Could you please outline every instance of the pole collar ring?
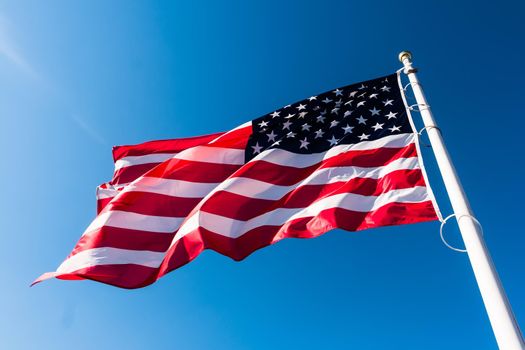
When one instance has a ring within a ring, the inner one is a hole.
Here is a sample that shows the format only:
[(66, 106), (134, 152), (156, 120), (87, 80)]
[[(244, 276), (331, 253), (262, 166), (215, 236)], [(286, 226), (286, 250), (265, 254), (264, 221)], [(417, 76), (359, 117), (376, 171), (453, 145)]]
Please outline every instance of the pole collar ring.
[(412, 66), (404, 68), (404, 73), (408, 75), (409, 74), (413, 73), (417, 73), (418, 71), (418, 69), (414, 67), (410, 67)]
[[(409, 110), (417, 112), (420, 112), (424, 110), (428, 110), (430, 109), (430, 105), (426, 104), (413, 104), (408, 107)], [(416, 106), (418, 107), (417, 109), (415, 108)]]
[(417, 134), (420, 144), (421, 145), (424, 147), (430, 148), (431, 146), (430, 144), (421, 142), (421, 138), (423, 131), (433, 129), (437, 129), (441, 134), (441, 130), (439, 127), (432, 125), (428, 125), (430, 126), (425, 126), (418, 131)]
[(422, 84), (418, 82), (411, 82), (407, 83), (403, 88), (403, 91), (406, 92), (408, 87), (411, 86), (416, 85), (420, 85), (418, 86), (422, 87)]
[[(456, 214), (451, 214), (441, 221), (440, 230), (440, 237), (445, 246), (452, 250), (457, 252), (466, 253), (467, 251), (468, 250), (464, 249), (457, 248), (449, 244), (444, 237), (443, 233), (443, 229), (448, 220), (453, 217), (456, 217)], [(456, 218), (458, 222), (464, 217), (470, 217), (480, 228), (483, 235), (483, 231), (481, 223), (473, 216), (468, 214), (463, 214)]]

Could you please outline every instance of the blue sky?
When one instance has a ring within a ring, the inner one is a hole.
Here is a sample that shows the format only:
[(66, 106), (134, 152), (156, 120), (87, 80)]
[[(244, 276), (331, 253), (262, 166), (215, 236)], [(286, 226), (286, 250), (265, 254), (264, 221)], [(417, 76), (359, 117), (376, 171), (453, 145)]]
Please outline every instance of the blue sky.
[[(53, 270), (64, 259), (95, 214), (94, 187), (112, 177), (111, 146), (223, 131), (313, 93), (391, 73), (400, 67), (396, 55), (403, 49), (411, 49), (428, 97), (477, 216), (484, 226), (485, 237), (520, 324), (525, 325), (524, 235), (522, 210), (524, 161), (522, 136), (524, 83), (523, 2), (411, 1), (265, 1), (106, 2), (34, 1), (3, 1), (0, 6), (0, 146), (4, 150), (0, 178), (4, 188), (0, 208), (1, 240), (0, 345), (7, 349), (148, 349), (496, 349), (496, 345), (467, 256), (447, 249), (439, 239), (437, 222), (351, 233), (337, 230), (313, 240), (286, 240), (254, 254), (240, 263), (209, 251), (150, 287), (129, 291), (91, 282), (50, 281), (29, 289), (28, 284), (43, 272)], [(444, 215), (451, 212), (431, 151), (423, 151), (432, 184)], [(454, 224), (447, 225), (447, 235), (456, 246), (462, 244)]]

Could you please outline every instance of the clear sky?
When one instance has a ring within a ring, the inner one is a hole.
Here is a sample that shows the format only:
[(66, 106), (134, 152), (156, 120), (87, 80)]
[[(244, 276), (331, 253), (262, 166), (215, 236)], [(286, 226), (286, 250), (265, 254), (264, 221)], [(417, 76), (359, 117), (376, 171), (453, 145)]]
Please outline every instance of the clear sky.
[[(88, 281), (72, 282), (53, 280), (29, 289), (28, 284), (43, 272), (53, 270), (63, 261), (95, 214), (95, 187), (112, 176), (111, 146), (155, 139), (183, 137), (226, 130), (292, 102), (335, 87), (391, 73), (398, 69), (397, 52), (411, 49), (427, 94), (473, 206), (518, 320), (525, 328), (525, 302), (523, 205), (524, 189), (523, 104), (525, 95), (523, 1), (234, 1), (87, 1), (1, 1), (0, 5), (0, 144), (2, 151), (0, 217), (1, 231), (0, 348), (5, 349), (352, 349), (491, 349), (497, 348), (467, 256), (447, 249), (440, 241), (436, 222), (351, 233), (337, 230), (313, 240), (286, 240), (257, 252), (240, 263), (210, 251), (151, 286), (137, 290), (124, 290)], [(423, 151), (431, 182), (444, 215), (452, 213), (430, 151)], [(454, 223), (445, 228), (451, 243), (462, 246)]]

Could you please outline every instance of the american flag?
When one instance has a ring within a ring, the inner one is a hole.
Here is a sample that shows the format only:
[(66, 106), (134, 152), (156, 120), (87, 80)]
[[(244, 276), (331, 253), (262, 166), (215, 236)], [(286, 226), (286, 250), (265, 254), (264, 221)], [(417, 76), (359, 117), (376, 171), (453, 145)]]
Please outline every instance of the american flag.
[(243, 259), (256, 250), (288, 237), (312, 238), (336, 228), (354, 231), (383, 226), (414, 223), (438, 219), (439, 214), (425, 179), (418, 154), (417, 137), (403, 98), (397, 74), (343, 87), (288, 105), (224, 133), (184, 139), (155, 141), (131, 146), (120, 146), (113, 149), (115, 168), (113, 180), (97, 188), (98, 215), (85, 231), (71, 253), (56, 271), (42, 275), (36, 282), (52, 277), (63, 279), (89, 279), (125, 288), (137, 288), (151, 284), (167, 273), (191, 261), (205, 249), (211, 249), (237, 260)]

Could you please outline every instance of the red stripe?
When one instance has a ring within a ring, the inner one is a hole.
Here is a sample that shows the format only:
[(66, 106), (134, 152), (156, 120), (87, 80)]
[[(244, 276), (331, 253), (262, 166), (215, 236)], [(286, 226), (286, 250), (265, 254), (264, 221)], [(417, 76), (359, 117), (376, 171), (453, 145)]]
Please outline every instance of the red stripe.
[(97, 214), (99, 214), (109, 203), (113, 198), (114, 197), (108, 197), (110, 198), (97, 199)]
[(162, 163), (148, 163), (146, 164), (140, 164), (124, 167), (119, 169), (115, 171), (112, 181), (110, 183), (114, 185), (130, 183), (157, 166)]
[(163, 252), (168, 249), (175, 233), (163, 233), (135, 230), (104, 226), (97, 230), (84, 234), (79, 241), (69, 256), (70, 257), (82, 251), (93, 248), (108, 247), (132, 250), (146, 250), (158, 252)]
[(250, 124), (248, 126), (233, 130), (224, 134), (212, 142), (207, 145), (213, 147), (218, 147), (240, 149), (245, 149), (249, 138), (252, 133), (252, 128)]
[(224, 134), (223, 132), (193, 137), (176, 139), (151, 141), (139, 144), (133, 145), (113, 146), (113, 157), (115, 162), (118, 160), (128, 156), (138, 156), (161, 153), (177, 153), (186, 149), (200, 145), (207, 144), (207, 143)]
[(143, 287), (152, 284), (158, 279), (157, 274), (157, 269), (140, 265), (128, 264), (115, 264), (111, 265), (99, 265), (81, 269), (72, 274), (65, 274), (56, 276), (57, 279), (69, 280), (88, 279), (122, 288), (133, 289)]
[(133, 192), (123, 192), (110, 203), (107, 210), (114, 211), (123, 211), (149, 215), (171, 217), (185, 217), (200, 202), (201, 198), (191, 198), (177, 197), (154, 193), (131, 191)]
[[(218, 191), (208, 198), (201, 206), (200, 210), (230, 218), (240, 220), (248, 220), (263, 214), (279, 208), (305, 208), (317, 201), (325, 197), (343, 193), (354, 193), (366, 196), (376, 196), (391, 190), (409, 188), (417, 186), (426, 186), (420, 169), (414, 170), (402, 170), (394, 171), (379, 179), (363, 178), (355, 178), (345, 182), (340, 182), (318, 185), (307, 185), (299, 187), (277, 200), (260, 199), (248, 197), (224, 191)], [(223, 204), (228, 202), (228, 206)]]
[(307, 167), (299, 168), (291, 166), (279, 165), (262, 160), (253, 160), (249, 162), (232, 175), (232, 177), (242, 177), (254, 179), (277, 185), (288, 186), (295, 184), (304, 179), (315, 170), (323, 168), (346, 166), (369, 167), (373, 167), (384, 166), (397, 159), (402, 158), (417, 157), (416, 149), (413, 143), (401, 148), (382, 148), (370, 150), (362, 150), (345, 152)]
[(220, 164), (178, 159), (170, 159), (160, 164), (145, 175), (149, 177), (153, 177), (169, 179), (174, 179), (194, 182), (209, 183), (217, 183), (223, 181), (240, 168), (240, 165)]

